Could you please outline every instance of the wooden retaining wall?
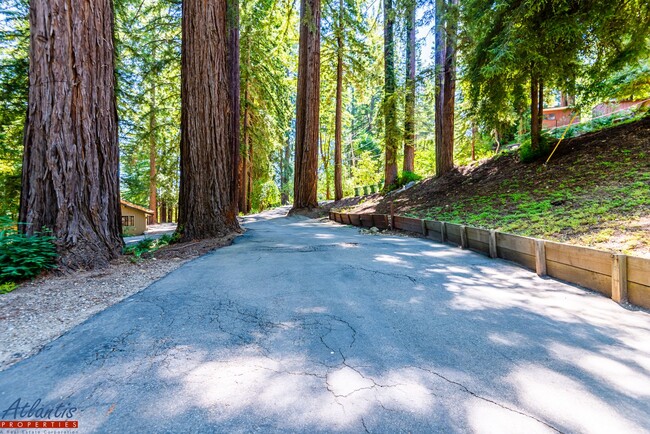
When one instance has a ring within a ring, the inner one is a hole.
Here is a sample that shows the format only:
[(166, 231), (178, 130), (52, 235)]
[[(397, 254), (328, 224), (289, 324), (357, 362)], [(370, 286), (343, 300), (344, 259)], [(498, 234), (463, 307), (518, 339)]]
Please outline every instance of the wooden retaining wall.
[(329, 219), (339, 223), (364, 227), (391, 228), (417, 233), (435, 241), (449, 243), (484, 254), (493, 258), (500, 258), (514, 262), (542, 276), (546, 275), (599, 292), (619, 303), (627, 302), (650, 310), (650, 259), (611, 253), (595, 249), (515, 235), (450, 223), (381, 214), (354, 214), (330, 212)]

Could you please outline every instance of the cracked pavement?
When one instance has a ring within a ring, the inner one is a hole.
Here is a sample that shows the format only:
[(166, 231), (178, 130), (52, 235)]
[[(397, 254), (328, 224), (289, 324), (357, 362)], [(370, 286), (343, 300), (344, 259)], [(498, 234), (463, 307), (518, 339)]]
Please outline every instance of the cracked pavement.
[(40, 400), (46, 405), (68, 404), (78, 408), (79, 432), (151, 433), (160, 432), (366, 432), (457, 433), (650, 432), (650, 313), (628, 310), (597, 294), (536, 275), (509, 263), (419, 238), (360, 235), (357, 229), (320, 221), (283, 216), (284, 208), (244, 219), (247, 232), (232, 244), (188, 263), (141, 292), (95, 316), (45, 347), (40, 353), (0, 373), (0, 413), (20, 397), (22, 403)]

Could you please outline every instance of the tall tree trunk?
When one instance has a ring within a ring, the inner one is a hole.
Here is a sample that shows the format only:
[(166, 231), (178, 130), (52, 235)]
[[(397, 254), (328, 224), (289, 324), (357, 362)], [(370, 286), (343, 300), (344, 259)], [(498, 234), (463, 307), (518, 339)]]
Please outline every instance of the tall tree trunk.
[(161, 216), (161, 221), (162, 223), (166, 223), (168, 222), (167, 217), (168, 217), (167, 208), (167, 203), (164, 199), (161, 204), (161, 208), (160, 212)]
[(319, 123), (320, 82), (320, 0), (301, 0), (301, 7), (299, 49), (298, 83), (296, 109), (296, 141), (295, 150), (294, 209), (314, 208), (318, 207), (317, 196), (318, 145)]
[[(243, 141), (240, 153), (241, 168), (240, 175), (239, 202), (239, 210), (247, 214), (250, 210), (248, 205), (249, 201), (248, 192), (249, 194), (249, 174), (250, 170), (249, 149), (249, 88), (248, 75), (246, 75), (244, 82), (244, 104), (243, 127)], [(247, 60), (247, 68), (249, 67), (250, 51), (248, 51)]]
[(540, 135), (541, 131), (539, 121), (539, 80), (538, 75), (532, 71), (531, 78), (531, 147), (533, 151), (539, 149)]
[(291, 172), (290, 160), (291, 156), (291, 144), (289, 139), (286, 144), (284, 148), (283, 166), (282, 177), (283, 190), (281, 193), (281, 201), (282, 205), (288, 205), (290, 201), (289, 196), (287, 192), (287, 186), (290, 182)]
[(474, 161), (476, 160), (475, 146), (476, 142), (476, 137), (478, 130), (476, 123), (472, 123), (471, 132), (471, 160)]
[(231, 181), (231, 203), (238, 208), (239, 185), (238, 173), (240, 154), (240, 107), (241, 103), (240, 98), (240, 49), (239, 26), (239, 0), (227, 0), (227, 32), (228, 36), (227, 61), (229, 80), (231, 110), (230, 111), (230, 129), (231, 152), (234, 157), (232, 164)]
[[(149, 207), (154, 213), (151, 219), (153, 224), (158, 223), (157, 210), (157, 175), (156, 160), (157, 152), (156, 133), (157, 123), (156, 114), (157, 110), (156, 101), (156, 86), (154, 82), (151, 89), (151, 104), (149, 122), (149, 162), (150, 166), (149, 175)], [(155, 48), (154, 50), (154, 58), (155, 56)]]
[(250, 214), (252, 207), (252, 201), (253, 179), (254, 179), (253, 172), (253, 154), (253, 144), (250, 138), (250, 133), (247, 128), (246, 140), (248, 149), (248, 157), (247, 174), (246, 189), (247, 187), (246, 197), (245, 212)]
[(385, 141), (385, 171), (384, 175), (386, 187), (394, 184), (397, 178), (397, 137), (396, 106), (395, 94), (396, 84), (394, 57), (394, 32), (395, 12), (393, 8), (392, 0), (384, 0), (384, 111)]
[(198, 239), (221, 236), (240, 230), (237, 220), (237, 204), (233, 202), (233, 183), (236, 158), (232, 144), (232, 90), (228, 62), (229, 57), (227, 1), (184, 0), (183, 5), (182, 28), (181, 92), (181, 158), (179, 208), (179, 226), (184, 240)]
[(404, 138), (404, 150), (403, 171), (414, 172), (415, 146), (415, 108), (416, 90), (415, 86), (416, 64), (416, 4), (415, 0), (407, 0), (406, 29), (407, 36), (406, 47), (406, 84), (405, 107)]
[(455, 14), (451, 14), (450, 8), (455, 8), (458, 0), (453, 0), (447, 5), (444, 0), (436, 0), (436, 26), (435, 37), (436, 45), (435, 49), (436, 77), (435, 129), (436, 157), (436, 176), (441, 176), (453, 170), (454, 126), (456, 38), (457, 26)]
[(538, 98), (538, 114), (537, 116), (538, 128), (540, 135), (540, 141), (541, 139), (541, 135), (543, 127), (543, 122), (544, 92), (544, 88), (543, 81), (540, 77), (538, 88), (539, 93)]
[(331, 198), (330, 182), (329, 171), (330, 157), (331, 153), (330, 142), (329, 137), (327, 141), (328, 145), (328, 149), (326, 154), (324, 144), (325, 143), (322, 139), (322, 134), (320, 134), (320, 146), (321, 158), (323, 166), (324, 176), (325, 174), (326, 194), (326, 200), (330, 200)]
[(443, 108), (442, 137), (443, 143), (441, 155), (441, 169), (444, 174), (452, 170), (454, 166), (453, 160), (455, 119), (455, 97), (456, 75), (456, 53), (457, 27), (455, 9), (459, 0), (450, 0), (448, 3), (448, 8), (446, 12), (446, 33), (444, 75)]
[(343, 198), (342, 177), (342, 98), (343, 76), (343, 15), (344, 11), (343, 0), (339, 0), (339, 14), (338, 23), (337, 46), (337, 79), (336, 96), (335, 119), (335, 157), (334, 172), (335, 200), (340, 200)]
[(55, 237), (61, 267), (67, 269), (91, 268), (105, 265), (120, 254), (122, 243), (120, 236), (121, 229), (118, 167), (118, 137), (115, 89), (112, 0), (98, 0), (91, 2), (76, 0), (31, 0), (30, 5), (30, 41), (29, 102), (25, 130), (20, 214), (21, 228), (27, 235), (49, 228)]
[(560, 106), (565, 107), (569, 105), (568, 99), (568, 95), (566, 92), (562, 91), (561, 90), (560, 97)]
[(434, 57), (435, 63), (435, 127), (434, 131), (436, 162), (436, 176), (441, 176), (446, 173), (448, 164), (444, 150), (443, 129), (443, 121), (444, 81), (445, 74), (444, 69), (446, 49), (445, 44), (444, 11), (444, 0), (435, 0), (435, 53)]

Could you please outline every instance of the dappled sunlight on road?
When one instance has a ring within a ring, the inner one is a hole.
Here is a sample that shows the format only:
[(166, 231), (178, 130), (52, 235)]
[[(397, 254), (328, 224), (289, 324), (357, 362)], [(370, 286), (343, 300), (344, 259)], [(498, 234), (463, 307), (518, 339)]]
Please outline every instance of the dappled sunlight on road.
[[(557, 343), (552, 343), (549, 347), (549, 351), (557, 360), (561, 360), (579, 367), (594, 377), (600, 382), (608, 384), (608, 386), (616, 389), (622, 393), (634, 398), (648, 399), (650, 396), (650, 372), (640, 368), (630, 366), (622, 361), (615, 360), (616, 354), (607, 357), (584, 349), (572, 347)], [(646, 362), (650, 362), (650, 358), (646, 357)]]
[(453, 433), (642, 432), (650, 427), (650, 314), (628, 310), (595, 293), (538, 276), (513, 264), (416, 238), (361, 234), (355, 229), (296, 218), (283, 218), (275, 213), (246, 217), (247, 230), (233, 245), (192, 261), (146, 290), (90, 320), (52, 344), (51, 348), (0, 375), (0, 390), (19, 390), (29, 377), (33, 392), (51, 399), (62, 396), (81, 404), (80, 423), (92, 431), (120, 432), (121, 425), (140, 432), (173, 432), (180, 426), (191, 432), (374, 432)]
[[(342, 365), (332, 368), (316, 367), (298, 353), (278, 361), (265, 356), (245, 355), (247, 351), (243, 349), (241, 355), (229, 357), (223, 360), (203, 361), (185, 358), (178, 360), (172, 354), (164, 356), (167, 364), (159, 369), (159, 375), (166, 381), (178, 384), (174, 394), (160, 398), (158, 404), (177, 415), (193, 410), (178, 403), (190, 403), (193, 407), (203, 410), (214, 420), (223, 421), (246, 414), (275, 418), (274, 425), (294, 429), (308, 426), (319, 429), (359, 429), (362, 416), (370, 416), (375, 409), (389, 408), (393, 411), (404, 411), (425, 416), (430, 414), (434, 403), (433, 395), (423, 382), (422, 375), (413, 375), (412, 370), (393, 370), (380, 377), (366, 377), (360, 369)], [(155, 413), (146, 416), (156, 417)]]
[(547, 419), (563, 431), (611, 434), (612, 433), (630, 433), (645, 432), (644, 428), (631, 421), (625, 416), (628, 411), (621, 402), (606, 402), (593, 394), (592, 390), (568, 376), (553, 370), (544, 367), (533, 365), (515, 367), (508, 376), (508, 382), (514, 385), (520, 401), (537, 413), (546, 415)]

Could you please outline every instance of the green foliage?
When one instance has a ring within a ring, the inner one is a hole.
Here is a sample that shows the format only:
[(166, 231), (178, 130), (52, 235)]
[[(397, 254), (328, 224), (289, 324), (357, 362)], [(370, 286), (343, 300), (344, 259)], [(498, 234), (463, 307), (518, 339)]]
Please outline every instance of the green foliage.
[(0, 283), (0, 294), (6, 294), (12, 291), (17, 288), (17, 284), (14, 282), (7, 282), (3, 283)]
[(373, 157), (371, 153), (367, 151), (363, 151), (360, 156), (355, 167), (352, 168), (352, 183), (354, 187), (365, 186), (379, 183), (382, 177), (382, 161)]
[(28, 56), (29, 36), (27, 19), (28, 15), (28, 3), (23, 0), (3, 0), (3, 6), (0, 10), (0, 216), (8, 216), (13, 219), (17, 219), (20, 194), (23, 141), (23, 129), (27, 110), (28, 90), (28, 77), (29, 61)]
[(271, 208), (275, 207), (280, 205), (280, 191), (276, 183), (272, 180), (268, 180), (260, 185), (253, 188), (253, 195), (251, 199), (252, 204), (252, 208), (259, 212)]
[(46, 233), (29, 236), (19, 233), (16, 229), (16, 224), (5, 217), (0, 217), (0, 283), (15, 282), (34, 277), (45, 270), (55, 268), (57, 256), (56, 248), (53, 237)]
[(522, 141), (519, 151), (520, 161), (524, 163), (530, 163), (538, 160), (542, 158), (547, 158), (555, 144), (547, 134), (543, 134), (540, 138), (539, 146), (536, 150), (532, 148), (531, 143), (530, 134)]
[(404, 186), (405, 185), (411, 182), (416, 182), (421, 180), (422, 178), (423, 177), (415, 173), (407, 171), (402, 171), (397, 180), (397, 183), (398, 187)]
[(592, 100), (603, 96), (603, 81), (641, 59), (647, 58), (650, 34), (650, 3), (642, 0), (599, 0), (578, 3), (564, 0), (470, 0), (462, 3), (463, 29), (463, 77), (472, 105), (471, 113), (479, 118), (489, 130), (493, 128), (501, 129), (504, 124), (513, 125), (529, 107), (529, 94), (526, 88), (533, 76), (543, 81), (546, 90), (555, 88), (581, 97), (583, 105)]
[[(621, 125), (627, 123), (633, 122), (642, 118), (648, 116), (648, 107), (639, 107), (632, 110), (625, 110), (612, 114), (608, 116), (598, 117), (586, 122), (570, 126), (566, 132), (566, 138), (575, 137), (590, 132), (594, 132), (616, 125)], [(557, 139), (564, 133), (564, 128), (558, 128), (552, 131), (552, 136)]]
[(180, 232), (177, 231), (173, 234), (165, 234), (158, 238), (145, 238), (134, 244), (124, 247), (123, 254), (133, 256), (133, 262), (138, 262), (144, 257), (148, 257), (156, 251), (165, 246), (176, 243), (180, 240)]
[(173, 0), (119, 0), (115, 2), (116, 16), (115, 25), (118, 87), (117, 92), (120, 138), (120, 170), (122, 197), (131, 202), (145, 204), (149, 203), (150, 161), (150, 148), (155, 147), (156, 182), (158, 201), (172, 207), (177, 203), (179, 181), (180, 103), (180, 78), (181, 12), (180, 3)]

